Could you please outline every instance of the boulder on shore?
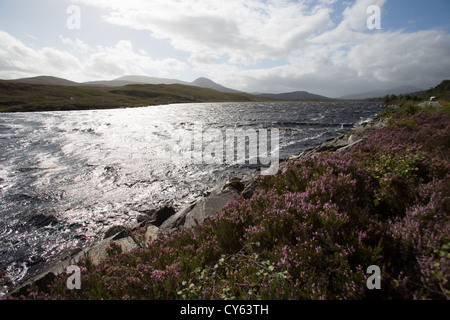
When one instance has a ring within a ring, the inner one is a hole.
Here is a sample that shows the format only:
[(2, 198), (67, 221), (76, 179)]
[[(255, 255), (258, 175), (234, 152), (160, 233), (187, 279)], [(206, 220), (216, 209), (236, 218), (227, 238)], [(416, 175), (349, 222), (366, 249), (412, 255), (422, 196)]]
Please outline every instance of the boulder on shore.
[(167, 205), (160, 208), (141, 211), (141, 213), (145, 213), (144, 214), (138, 217), (138, 223), (151, 224), (158, 227), (162, 225), (165, 221), (175, 214), (176, 212), (172, 206)]
[(233, 187), (226, 186), (219, 186), (213, 189), (208, 197), (204, 197), (199, 200), (192, 209), (186, 216), (184, 227), (190, 227), (203, 222), (207, 216), (211, 216), (215, 215), (220, 212), (225, 205), (230, 201), (233, 200), (234, 196), (238, 194), (237, 190)]
[(190, 203), (165, 221), (160, 227), (161, 231), (166, 232), (177, 231), (187, 227), (191, 227), (201, 223), (209, 216), (213, 216), (220, 212), (225, 205), (236, 197), (241, 196), (247, 199), (251, 197), (256, 190), (258, 185), (257, 178), (257, 174), (247, 175), (244, 179), (238, 178), (232, 178), (227, 182), (217, 186), (205, 194), (206, 195), (195, 201)]

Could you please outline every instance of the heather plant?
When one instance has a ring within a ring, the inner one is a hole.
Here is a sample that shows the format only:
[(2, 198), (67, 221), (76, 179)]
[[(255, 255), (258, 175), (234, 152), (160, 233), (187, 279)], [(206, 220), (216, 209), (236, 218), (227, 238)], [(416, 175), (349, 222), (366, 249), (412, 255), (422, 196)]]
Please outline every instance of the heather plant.
[(195, 269), (190, 279), (181, 283), (180, 290), (176, 293), (183, 299), (218, 299), (223, 300), (246, 299), (267, 299), (276, 295), (281, 299), (285, 298), (289, 298), (289, 281), (287, 271), (280, 271), (273, 261), (261, 259), (257, 253), (249, 254), (237, 253), (232, 255), (222, 255), (215, 265)]
[[(444, 180), (431, 182), (427, 187), (421, 188), (424, 193), (421, 197), (429, 201), (421, 201), (408, 209), (403, 220), (398, 217), (389, 222), (387, 233), (392, 240), (396, 250), (398, 264), (392, 265), (392, 269), (397, 269), (398, 274), (401, 275), (397, 286), (402, 286), (402, 292), (410, 298), (450, 298), (449, 292), (450, 286), (450, 256), (448, 252), (450, 236), (450, 198), (448, 192), (450, 186), (448, 176)], [(399, 270), (409, 270), (411, 271), (406, 275)]]
[[(162, 234), (154, 241), (147, 244), (139, 233), (133, 235), (140, 247), (122, 254), (120, 246), (112, 245), (107, 259), (95, 267), (88, 259), (82, 263), (82, 290), (68, 290), (65, 285), (66, 275), (59, 276), (47, 293), (32, 291), (29, 298), (108, 299), (413, 299), (448, 299), (450, 287), (450, 170), (449, 157), (450, 115), (441, 112), (404, 115), (387, 127), (378, 130), (346, 154), (319, 154), (314, 157), (288, 163), (277, 175), (260, 177), (258, 189), (250, 199), (239, 198), (229, 202), (216, 216), (208, 217), (202, 224), (169, 234)], [(382, 271), (381, 290), (370, 290), (366, 284), (366, 268), (371, 265), (378, 265)]]
[(370, 165), (366, 164), (367, 170), (374, 179), (379, 187), (375, 189), (374, 207), (380, 207), (385, 215), (401, 215), (409, 205), (415, 201), (417, 186), (420, 181), (419, 171), (425, 159), (424, 154), (420, 152), (415, 154), (407, 150), (404, 152), (393, 154), (383, 152), (376, 155), (374, 160)]

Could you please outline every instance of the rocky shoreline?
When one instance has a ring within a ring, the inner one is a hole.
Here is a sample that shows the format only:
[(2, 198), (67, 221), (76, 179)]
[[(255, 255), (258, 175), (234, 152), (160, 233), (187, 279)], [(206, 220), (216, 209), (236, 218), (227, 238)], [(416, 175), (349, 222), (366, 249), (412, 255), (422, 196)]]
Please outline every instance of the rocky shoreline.
[[(147, 212), (138, 219), (136, 225), (131, 228), (119, 226), (112, 227), (105, 235), (104, 239), (98, 243), (87, 248), (75, 248), (64, 252), (55, 259), (47, 264), (45, 268), (35, 276), (13, 290), (10, 294), (15, 295), (26, 294), (26, 290), (35, 285), (42, 290), (68, 267), (77, 264), (81, 259), (89, 258), (94, 265), (98, 264), (107, 257), (107, 250), (112, 242), (121, 247), (123, 252), (128, 252), (139, 246), (132, 237), (132, 232), (144, 228), (145, 232), (145, 244), (153, 241), (159, 234), (174, 232), (202, 223), (207, 216), (215, 215), (222, 209), (224, 205), (237, 196), (242, 196), (249, 199), (257, 189), (259, 172), (257, 171), (242, 178), (233, 178), (224, 184), (218, 185), (203, 196), (187, 205), (176, 212), (172, 207), (165, 207)], [(329, 152), (346, 153), (354, 146), (366, 138), (374, 130), (384, 127), (387, 123), (386, 119), (373, 119), (357, 124), (354, 128), (339, 136), (326, 141), (316, 147), (304, 151), (299, 154), (280, 160), (280, 171), (290, 161), (300, 160), (306, 158), (312, 157), (322, 152)]]

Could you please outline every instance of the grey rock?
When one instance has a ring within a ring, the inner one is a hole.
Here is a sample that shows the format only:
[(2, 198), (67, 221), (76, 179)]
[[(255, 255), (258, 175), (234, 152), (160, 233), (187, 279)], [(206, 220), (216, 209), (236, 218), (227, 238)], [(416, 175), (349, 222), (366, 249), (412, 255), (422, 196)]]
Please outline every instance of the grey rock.
[(256, 177), (255, 176), (251, 176), (251, 178), (246, 180), (245, 181), (245, 186), (242, 192), (241, 191), (242, 196), (246, 199), (250, 199), (258, 188), (258, 181)]
[(167, 206), (166, 206), (155, 212), (156, 213), (152, 216), (152, 220), (154, 220), (153, 225), (158, 226), (158, 227), (163, 223), (169, 218), (176, 213), (173, 207)]
[(418, 106), (422, 108), (426, 108), (424, 107), (429, 106), (440, 108), (444, 108), (443, 107), (439, 102), (435, 101), (425, 101), (427, 102), (420, 103)]
[(142, 224), (145, 225), (149, 222), (150, 218), (151, 217), (145, 214), (141, 214), (143, 215), (139, 215), (136, 219), (138, 224)]
[(353, 147), (354, 146), (363, 140), (364, 139), (359, 139), (361, 140), (358, 140), (347, 145), (336, 150), (337, 153), (344, 154), (350, 151)]
[(137, 245), (131, 237), (126, 237), (116, 240), (111, 239), (113, 238), (108, 238), (98, 243), (91, 247), (84, 250), (84, 256), (88, 258), (94, 265), (98, 265), (104, 260), (108, 257), (107, 249), (111, 246), (111, 242), (115, 244), (119, 245), (123, 252), (128, 252), (137, 247)]
[(357, 144), (369, 136), (372, 131), (383, 127), (387, 125), (388, 121), (385, 119), (380, 119), (378, 120), (373, 119), (357, 124), (354, 128), (339, 136), (338, 137), (327, 140), (317, 147), (309, 149), (301, 153), (299, 156), (289, 158), (295, 160), (300, 159), (304, 159), (310, 157), (314, 157), (317, 153), (324, 152), (337, 152), (343, 154), (349, 151)]
[(208, 197), (204, 197), (199, 200), (192, 209), (186, 216), (184, 227), (189, 227), (194, 226), (203, 222), (207, 216), (213, 216), (220, 212), (225, 205), (235, 197), (239, 193), (233, 188), (224, 188), (220, 186), (213, 189)]
[(138, 217), (138, 222), (146, 224), (150, 224), (150, 223), (158, 227), (162, 225), (165, 221), (175, 214), (176, 212), (173, 207), (169, 206), (165, 206), (158, 209), (152, 209), (140, 212), (145, 214)]
[(124, 238), (130, 235), (131, 233), (131, 231), (127, 228), (123, 226), (114, 226), (109, 229), (106, 232), (103, 239), (112, 238), (112, 240), (118, 240), (122, 238)]
[(151, 225), (147, 227), (146, 232), (144, 238), (145, 236), (145, 242), (148, 243), (149, 243), (157, 238), (160, 231), (161, 230), (157, 227), (153, 225)]
[(196, 204), (196, 201), (191, 202), (191, 203), (184, 207), (164, 222), (159, 228), (163, 231), (168, 232), (180, 230), (184, 225), (185, 223), (187, 214), (193, 209)]
[(230, 189), (234, 189), (235, 191), (239, 193), (243, 191), (245, 187), (245, 185), (240, 178), (232, 178), (223, 186), (222, 190)]

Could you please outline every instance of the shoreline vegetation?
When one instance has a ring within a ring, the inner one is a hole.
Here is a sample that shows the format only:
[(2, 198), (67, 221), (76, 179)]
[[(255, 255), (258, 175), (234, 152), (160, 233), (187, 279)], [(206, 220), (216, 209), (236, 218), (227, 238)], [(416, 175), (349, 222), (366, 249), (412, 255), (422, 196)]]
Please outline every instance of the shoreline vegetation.
[[(228, 186), (235, 190), (233, 198), (217, 214), (207, 215), (202, 223), (196, 221), (188, 226), (169, 232), (153, 232), (158, 227), (148, 224), (115, 238), (110, 238), (88, 258), (76, 262), (81, 269), (81, 290), (69, 290), (66, 285), (68, 274), (63, 272), (27, 286), (9, 299), (125, 299), (174, 300), (193, 299), (284, 300), (351, 299), (450, 299), (450, 179), (449, 146), (450, 126), (450, 108), (430, 106), (412, 109), (407, 107), (389, 107), (374, 119), (320, 146), (284, 161), (277, 175), (256, 178), (257, 186), (245, 197), (240, 180), (229, 181)], [(366, 269), (373, 264), (381, 268), (381, 290), (368, 290)], [(94, 260), (100, 248), (104, 255), (103, 259)], [(128, 246), (131, 238), (134, 245)]]
[[(276, 175), (262, 177), (257, 174), (247, 179), (233, 179), (190, 206), (167, 217), (159, 226), (153, 225), (159, 214), (164, 215), (168, 210), (157, 211), (133, 230), (115, 230), (111, 236), (89, 251), (67, 253), (66, 265), (59, 263), (60, 274), (49, 272), (6, 297), (10, 299), (78, 299), (213, 300), (309, 300), (422, 299), (443, 300), (450, 297), (450, 105), (444, 100), (439, 100), (441, 106), (429, 105), (422, 107), (397, 97), (388, 101), (391, 105), (373, 119), (338, 137), (280, 163), (280, 170)], [(81, 268), (81, 290), (67, 289), (68, 274), (64, 270), (77, 256), (76, 265)], [(367, 269), (377, 265), (381, 271), (380, 289), (369, 290)], [(198, 208), (207, 206), (208, 202), (221, 206), (214, 212), (201, 216)], [(0, 275), (0, 285), (7, 286), (9, 281)], [(224, 206), (219, 199), (229, 198)]]

